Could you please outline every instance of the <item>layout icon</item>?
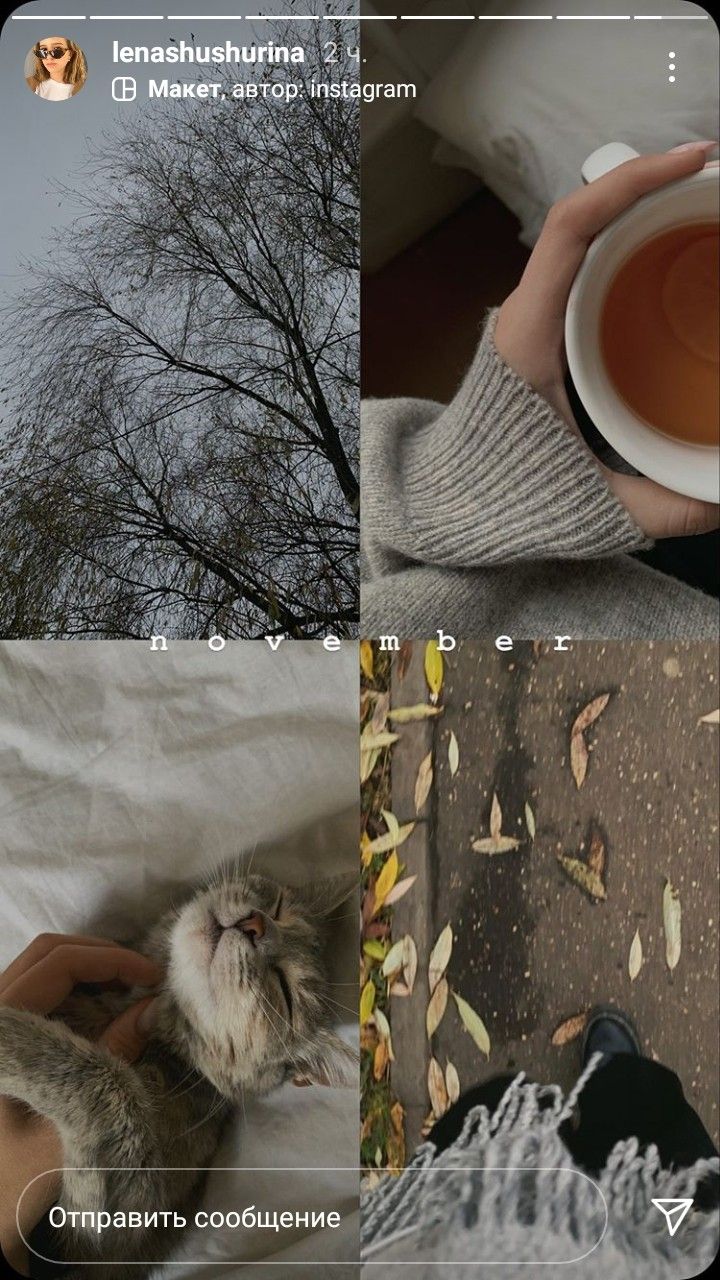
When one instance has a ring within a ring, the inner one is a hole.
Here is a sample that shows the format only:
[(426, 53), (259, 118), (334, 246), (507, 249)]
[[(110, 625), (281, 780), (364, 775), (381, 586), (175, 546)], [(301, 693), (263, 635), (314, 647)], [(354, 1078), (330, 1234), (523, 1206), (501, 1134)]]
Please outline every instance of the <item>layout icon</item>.
[(653, 1199), (652, 1204), (663, 1213), (666, 1219), (668, 1231), (671, 1237), (675, 1234), (693, 1204), (693, 1199), (669, 1199)]

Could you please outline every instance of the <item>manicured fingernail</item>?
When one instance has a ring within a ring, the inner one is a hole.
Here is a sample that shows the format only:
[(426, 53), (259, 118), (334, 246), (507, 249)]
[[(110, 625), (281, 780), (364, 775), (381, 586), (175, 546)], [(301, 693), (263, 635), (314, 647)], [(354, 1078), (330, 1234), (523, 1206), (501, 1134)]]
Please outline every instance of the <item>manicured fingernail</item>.
[(684, 143), (671, 149), (670, 153), (677, 153), (694, 151), (701, 152), (707, 152), (711, 151), (718, 146), (718, 142), (707, 140), (705, 141), (696, 141)]
[(141, 1010), (136, 1022), (136, 1027), (139, 1033), (144, 1036), (149, 1036), (155, 1028), (157, 1024), (159, 1013), (159, 1000), (153, 999)]

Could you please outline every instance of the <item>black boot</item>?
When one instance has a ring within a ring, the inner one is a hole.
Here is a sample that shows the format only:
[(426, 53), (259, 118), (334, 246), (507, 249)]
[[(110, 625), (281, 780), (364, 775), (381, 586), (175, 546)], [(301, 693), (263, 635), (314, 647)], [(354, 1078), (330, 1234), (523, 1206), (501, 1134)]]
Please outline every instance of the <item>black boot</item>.
[(590, 1011), (584, 1033), (582, 1045), (582, 1062), (584, 1068), (594, 1053), (601, 1053), (605, 1061), (616, 1054), (641, 1055), (640, 1041), (634, 1025), (629, 1016), (613, 1005), (599, 1005)]

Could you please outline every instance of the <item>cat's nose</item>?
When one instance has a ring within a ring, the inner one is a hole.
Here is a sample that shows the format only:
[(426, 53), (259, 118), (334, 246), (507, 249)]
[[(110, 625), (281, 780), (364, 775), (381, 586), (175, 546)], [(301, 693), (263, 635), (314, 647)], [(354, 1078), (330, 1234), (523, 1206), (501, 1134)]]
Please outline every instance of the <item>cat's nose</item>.
[(253, 945), (264, 936), (265, 930), (265, 921), (263, 917), (260, 913), (255, 912), (251, 914), (243, 919), (237, 921), (234, 927), (248, 936)]

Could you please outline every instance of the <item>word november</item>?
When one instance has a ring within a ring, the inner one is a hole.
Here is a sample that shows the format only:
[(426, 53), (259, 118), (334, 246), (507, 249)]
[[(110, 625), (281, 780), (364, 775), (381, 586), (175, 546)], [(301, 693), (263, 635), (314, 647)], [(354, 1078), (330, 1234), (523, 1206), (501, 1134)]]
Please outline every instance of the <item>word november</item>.
[[(386, 634), (376, 638), (380, 651), (399, 652), (401, 643), (399, 636)], [(456, 648), (457, 639), (439, 629), (436, 633), (438, 649), (443, 652), (450, 652)], [(494, 645), (501, 652), (512, 652), (515, 643), (512, 637), (507, 635), (495, 636)], [(164, 635), (158, 634), (150, 637), (150, 648), (152, 652), (158, 651), (163, 652), (168, 650), (168, 640)], [(322, 639), (321, 643), (327, 651), (339, 651), (343, 642), (339, 637), (331, 634)], [(208, 638), (207, 645), (214, 652), (221, 652), (225, 647), (227, 642), (225, 638), (217, 634)], [(568, 652), (568, 642), (572, 640), (571, 635), (557, 635), (552, 636), (555, 642), (554, 651)], [(273, 636), (265, 635), (265, 639), (273, 652), (277, 652), (282, 642), (288, 638), (284, 635)]]

